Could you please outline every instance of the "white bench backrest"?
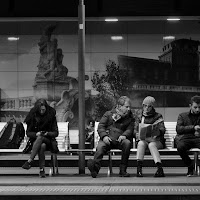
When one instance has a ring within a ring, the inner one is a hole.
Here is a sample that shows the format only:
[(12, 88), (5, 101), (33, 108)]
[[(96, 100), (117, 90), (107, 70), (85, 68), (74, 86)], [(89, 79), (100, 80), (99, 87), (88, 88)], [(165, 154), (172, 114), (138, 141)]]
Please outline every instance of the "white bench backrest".
[[(69, 147), (70, 142), (69, 139), (69, 127), (68, 129), (69, 122), (57, 122), (58, 126), (59, 135), (58, 136), (56, 139), (58, 143), (58, 146), (59, 150), (64, 149), (68, 149)], [(20, 148), (23, 149), (25, 146), (27, 141), (27, 137), (25, 135), (25, 137), (21, 144)], [(0, 132), (6, 124), (6, 122), (0, 122)], [(27, 127), (28, 126), (24, 123), (22, 123), (24, 127), (24, 128), (26, 132)]]
[[(165, 145), (166, 143), (166, 148), (172, 148), (174, 146), (173, 141), (174, 143), (174, 139), (176, 135), (176, 126), (177, 122), (164, 122), (165, 124), (166, 131), (164, 136), (166, 140)], [(95, 147), (96, 149), (99, 140), (99, 136), (97, 130), (99, 122), (95, 122), (95, 134), (94, 132), (95, 140)]]
[(177, 122), (164, 122), (165, 124), (166, 131), (164, 136), (166, 140), (165, 145), (166, 143), (166, 148), (173, 148), (174, 146), (174, 139), (176, 135), (176, 126)]

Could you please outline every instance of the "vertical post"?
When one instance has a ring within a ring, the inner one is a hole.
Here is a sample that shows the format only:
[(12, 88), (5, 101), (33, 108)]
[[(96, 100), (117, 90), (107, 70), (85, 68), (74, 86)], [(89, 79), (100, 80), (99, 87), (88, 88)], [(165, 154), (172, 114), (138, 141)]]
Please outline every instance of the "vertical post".
[[(79, 95), (79, 149), (85, 149), (85, 11), (84, 0), (79, 0), (78, 13), (78, 60), (78, 77)], [(80, 152), (79, 155), (79, 174), (85, 174), (85, 154), (84, 152)]]

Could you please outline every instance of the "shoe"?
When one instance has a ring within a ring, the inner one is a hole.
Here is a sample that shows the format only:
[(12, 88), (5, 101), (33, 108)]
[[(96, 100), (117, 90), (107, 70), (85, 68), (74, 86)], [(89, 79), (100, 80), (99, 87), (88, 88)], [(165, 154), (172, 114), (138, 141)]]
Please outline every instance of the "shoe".
[(137, 177), (143, 177), (142, 168), (141, 170), (137, 169)]
[(98, 170), (95, 165), (95, 161), (91, 159), (89, 159), (87, 163), (88, 169), (90, 170), (91, 174), (92, 177), (95, 178), (97, 177), (98, 171)]
[(138, 162), (137, 167), (137, 177), (143, 177), (142, 169), (143, 163), (142, 161), (138, 161), (137, 164)]
[(130, 177), (130, 174), (125, 171), (122, 172), (121, 170), (119, 173), (120, 178), (121, 177)]
[(25, 169), (29, 170), (31, 167), (31, 163), (30, 163), (27, 161), (23, 164), (22, 168)]
[(188, 167), (188, 169), (187, 176), (190, 177), (194, 175), (194, 166), (192, 165)]
[(46, 177), (45, 170), (44, 169), (39, 172), (39, 177), (41, 178), (45, 178)]
[(163, 169), (164, 168), (158, 168), (154, 176), (155, 177), (165, 177), (165, 175)]

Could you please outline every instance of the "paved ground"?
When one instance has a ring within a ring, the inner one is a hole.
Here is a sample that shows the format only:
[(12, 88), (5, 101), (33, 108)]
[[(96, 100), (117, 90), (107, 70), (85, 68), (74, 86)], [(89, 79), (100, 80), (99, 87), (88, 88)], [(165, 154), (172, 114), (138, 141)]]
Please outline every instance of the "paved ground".
[[(59, 168), (60, 175), (54, 177), (47, 174), (47, 178), (38, 178), (38, 168), (32, 168), (29, 170), (24, 170), (20, 168), (0, 168), (0, 196), (3, 195), (51, 195), (166, 195), (200, 195), (200, 176), (192, 177), (185, 177), (186, 168), (164, 168), (166, 177), (162, 178), (154, 178), (153, 175), (157, 168), (143, 168), (144, 178), (136, 178), (136, 168), (129, 168), (128, 171), (132, 176), (128, 178), (124, 178), (118, 177), (118, 168), (114, 168), (114, 175), (111, 177), (107, 177), (107, 168), (102, 168), (97, 178), (91, 178), (87, 169), (85, 171), (85, 175), (78, 175), (78, 168)], [(48, 167), (45, 171), (48, 172)]]

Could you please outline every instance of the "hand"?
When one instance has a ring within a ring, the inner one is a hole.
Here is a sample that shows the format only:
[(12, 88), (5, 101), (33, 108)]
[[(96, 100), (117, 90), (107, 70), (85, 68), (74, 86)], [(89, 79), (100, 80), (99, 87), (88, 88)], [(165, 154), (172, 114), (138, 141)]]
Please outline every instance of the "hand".
[(200, 135), (200, 126), (198, 125), (197, 125), (194, 127), (195, 131), (194, 135), (197, 137), (199, 137)]
[(121, 135), (120, 137), (119, 135), (118, 141), (121, 142), (125, 139), (126, 139), (126, 136)]
[(41, 132), (40, 131), (36, 133), (36, 137), (41, 136)]
[(106, 135), (103, 139), (103, 142), (109, 145), (110, 145), (110, 143), (111, 139), (107, 136)]
[(197, 126), (194, 126), (195, 131), (200, 131), (200, 126), (199, 125), (195, 125)]

